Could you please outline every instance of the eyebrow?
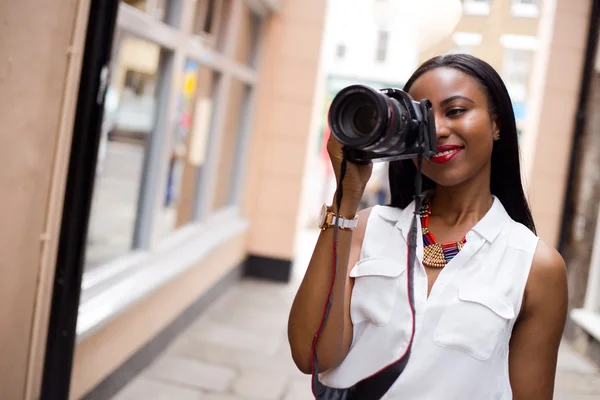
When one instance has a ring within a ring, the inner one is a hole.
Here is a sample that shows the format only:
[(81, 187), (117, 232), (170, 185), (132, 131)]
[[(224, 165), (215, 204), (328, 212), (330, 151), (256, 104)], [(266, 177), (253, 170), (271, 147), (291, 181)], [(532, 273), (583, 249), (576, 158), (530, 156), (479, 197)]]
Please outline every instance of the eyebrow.
[(447, 104), (455, 100), (460, 99), (470, 102), (474, 104), (474, 101), (464, 96), (458, 95), (454, 95), (440, 102), (440, 107), (442, 107)]

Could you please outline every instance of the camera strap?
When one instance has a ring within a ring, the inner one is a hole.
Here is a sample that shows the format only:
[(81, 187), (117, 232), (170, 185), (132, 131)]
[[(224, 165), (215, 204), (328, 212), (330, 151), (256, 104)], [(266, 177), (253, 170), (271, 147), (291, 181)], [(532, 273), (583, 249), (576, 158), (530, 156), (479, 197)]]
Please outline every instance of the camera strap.
[[(312, 389), (314, 397), (318, 400), (379, 400), (384, 396), (396, 381), (407, 365), (411, 352), (415, 331), (414, 280), (414, 271), (416, 260), (417, 234), (417, 221), (423, 197), (422, 190), (422, 175), (421, 171), (424, 147), (422, 138), (420, 138), (418, 146), (417, 165), (417, 173), (415, 179), (415, 207), (407, 242), (408, 247), (407, 266), (406, 270), (408, 299), (412, 315), (412, 332), (407, 349), (400, 359), (388, 365), (376, 373), (360, 381), (348, 388), (335, 388), (324, 385), (318, 378), (319, 370), (316, 346), (320, 335), (325, 326), (332, 303), (334, 282), (338, 271), (338, 258), (337, 251), (339, 223), (339, 218), (334, 226), (333, 243), (333, 260), (332, 277), (328, 296), (321, 322), (313, 339), (312, 348)], [(336, 191), (336, 205), (339, 210), (342, 200), (342, 182), (346, 173), (347, 161), (345, 156), (342, 161), (339, 181)]]

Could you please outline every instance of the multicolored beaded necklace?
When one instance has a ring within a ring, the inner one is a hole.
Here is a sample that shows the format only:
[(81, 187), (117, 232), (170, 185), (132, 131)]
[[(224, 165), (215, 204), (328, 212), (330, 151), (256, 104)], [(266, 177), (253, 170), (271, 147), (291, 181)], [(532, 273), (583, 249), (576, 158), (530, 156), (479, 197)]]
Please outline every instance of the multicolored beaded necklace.
[(431, 213), (431, 204), (430, 200), (425, 200), (422, 205), (419, 213), (420, 215), (423, 238), (424, 251), (423, 260), (423, 264), (428, 267), (437, 268), (444, 268), (450, 260), (455, 257), (462, 248), (466, 242), (466, 237), (457, 242), (438, 243), (433, 235), (429, 230), (429, 217)]

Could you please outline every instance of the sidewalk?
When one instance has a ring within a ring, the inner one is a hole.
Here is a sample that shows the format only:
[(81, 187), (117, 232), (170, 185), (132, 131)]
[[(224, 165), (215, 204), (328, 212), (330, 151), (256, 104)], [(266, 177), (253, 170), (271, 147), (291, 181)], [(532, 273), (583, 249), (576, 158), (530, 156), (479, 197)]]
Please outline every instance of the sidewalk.
[[(296, 261), (297, 266), (293, 283), (286, 285), (249, 280), (243, 280), (218, 300), (151, 365), (117, 395), (114, 400), (189, 400), (193, 399), (220, 400), (311, 400), (310, 378), (297, 370), (291, 359), (286, 334), (288, 313), (303, 269), (307, 264), (317, 232), (305, 232), (299, 238), (298, 249), (304, 249)], [(568, 344), (562, 344), (560, 351), (555, 400), (585, 400), (600, 399), (600, 375), (592, 365), (572, 351)]]

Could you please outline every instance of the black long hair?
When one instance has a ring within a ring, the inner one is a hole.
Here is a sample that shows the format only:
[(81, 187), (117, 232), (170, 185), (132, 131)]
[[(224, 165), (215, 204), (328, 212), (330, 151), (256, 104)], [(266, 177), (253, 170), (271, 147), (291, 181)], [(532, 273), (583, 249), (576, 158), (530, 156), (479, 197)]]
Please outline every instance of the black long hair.
[[(404, 91), (408, 92), (416, 80), (427, 71), (438, 68), (453, 68), (475, 78), (487, 94), (490, 115), (495, 118), (500, 130), (500, 140), (495, 142), (492, 150), (490, 187), (491, 193), (499, 199), (512, 219), (528, 227), (532, 232), (536, 232), (534, 221), (522, 186), (517, 129), (511, 99), (504, 83), (501, 78), (491, 65), (480, 59), (467, 54), (449, 54), (432, 58), (421, 65), (413, 74), (405, 84)], [(389, 184), (391, 195), (391, 206), (406, 208), (411, 202), (415, 194), (414, 183), (417, 170), (412, 160), (390, 161), (389, 168)], [(437, 185), (431, 180), (423, 175), (423, 190), (433, 189)]]

